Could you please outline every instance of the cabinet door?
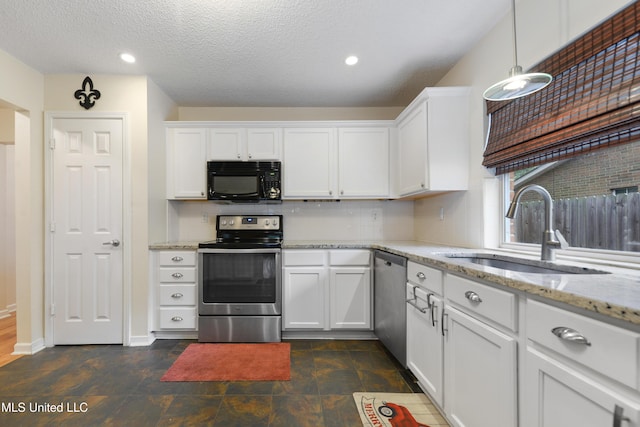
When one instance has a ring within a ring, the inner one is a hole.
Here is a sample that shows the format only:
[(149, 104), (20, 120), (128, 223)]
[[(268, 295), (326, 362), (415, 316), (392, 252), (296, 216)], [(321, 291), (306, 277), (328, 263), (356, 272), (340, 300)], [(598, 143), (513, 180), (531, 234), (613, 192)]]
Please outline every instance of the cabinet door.
[(338, 184), (340, 197), (389, 197), (389, 128), (340, 128), (338, 135), (338, 169), (339, 175)]
[(525, 386), (526, 394), (522, 400), (523, 410), (522, 423), (524, 427), (562, 427), (571, 426), (590, 427), (613, 426), (636, 427), (640, 426), (640, 402), (636, 399), (627, 398), (610, 390), (600, 382), (585, 376), (552, 358), (529, 347), (526, 355)]
[(283, 198), (335, 198), (335, 167), (337, 160), (335, 145), (335, 129), (316, 128), (318, 129), (286, 129), (284, 135), (284, 145), (283, 168), (284, 181)]
[(517, 344), (514, 339), (479, 321), (447, 305), (445, 309), (445, 350), (444, 354), (445, 366), (445, 413), (455, 427), (512, 427), (517, 425), (517, 411), (516, 350)]
[(247, 141), (246, 145), (247, 157), (250, 160), (278, 160), (281, 158), (282, 136), (282, 130), (279, 128), (249, 128), (247, 131)]
[(331, 329), (363, 329), (367, 330), (371, 329), (371, 275), (370, 268), (356, 267), (330, 268), (330, 307)]
[(284, 271), (283, 296), (283, 329), (327, 329), (325, 309), (326, 305), (325, 298), (327, 284), (326, 271), (324, 267), (313, 268), (305, 267), (286, 267)]
[(245, 131), (243, 128), (222, 128), (218, 129), (210, 129), (210, 140), (207, 151), (207, 156), (208, 160), (244, 160), (246, 156)]
[(427, 175), (427, 166), (428, 162), (427, 153), (427, 103), (423, 102), (416, 107), (413, 111), (398, 124), (399, 167), (398, 170), (398, 192), (401, 196), (408, 195), (423, 191), (428, 188)]
[(206, 143), (207, 139), (206, 128), (172, 128), (167, 130), (167, 199), (206, 199)]
[(412, 300), (412, 304), (407, 304), (407, 366), (416, 377), (423, 390), (438, 404), (442, 406), (443, 402), (443, 339), (440, 326), (440, 316), (443, 305), (442, 299), (417, 287), (416, 293), (418, 298), (414, 299), (413, 294), (415, 285), (407, 284), (407, 300)]

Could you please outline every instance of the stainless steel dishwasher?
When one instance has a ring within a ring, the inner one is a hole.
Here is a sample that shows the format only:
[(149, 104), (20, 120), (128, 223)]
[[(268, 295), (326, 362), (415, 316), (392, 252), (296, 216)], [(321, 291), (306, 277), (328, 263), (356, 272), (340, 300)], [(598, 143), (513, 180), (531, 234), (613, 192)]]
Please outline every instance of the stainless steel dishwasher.
[(374, 321), (375, 333), (378, 338), (402, 365), (406, 367), (406, 262), (406, 258), (383, 251), (375, 251), (374, 256)]

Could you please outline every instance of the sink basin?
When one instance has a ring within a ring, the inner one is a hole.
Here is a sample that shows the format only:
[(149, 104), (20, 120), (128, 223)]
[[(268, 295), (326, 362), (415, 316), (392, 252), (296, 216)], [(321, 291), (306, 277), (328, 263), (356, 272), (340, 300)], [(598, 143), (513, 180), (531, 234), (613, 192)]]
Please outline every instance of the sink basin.
[(526, 273), (541, 274), (609, 274), (608, 272), (594, 269), (573, 266), (559, 265), (548, 262), (524, 259), (514, 257), (491, 254), (469, 253), (463, 254), (445, 254), (445, 256), (463, 262), (469, 262), (474, 264), (486, 266), (504, 270)]

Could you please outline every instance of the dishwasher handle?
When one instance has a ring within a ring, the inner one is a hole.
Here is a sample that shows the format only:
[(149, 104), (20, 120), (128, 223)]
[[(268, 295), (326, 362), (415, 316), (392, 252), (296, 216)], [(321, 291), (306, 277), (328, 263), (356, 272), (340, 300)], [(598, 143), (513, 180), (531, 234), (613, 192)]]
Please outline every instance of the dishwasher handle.
[(390, 266), (393, 264), (398, 265), (402, 267), (406, 267), (407, 261), (405, 257), (387, 252), (378, 250), (374, 251), (374, 259), (377, 260), (379, 259), (385, 263), (385, 265)]

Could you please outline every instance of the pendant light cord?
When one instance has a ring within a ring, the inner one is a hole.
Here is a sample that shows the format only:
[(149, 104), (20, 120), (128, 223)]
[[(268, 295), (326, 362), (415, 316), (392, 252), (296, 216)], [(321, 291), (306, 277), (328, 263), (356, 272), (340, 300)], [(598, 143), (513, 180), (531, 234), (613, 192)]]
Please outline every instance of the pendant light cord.
[(517, 50), (517, 36), (516, 21), (516, 17), (515, 0), (512, 0), (512, 18), (513, 16), (512, 22), (513, 30), (514, 52), (514, 67), (519, 65), (518, 61)]

